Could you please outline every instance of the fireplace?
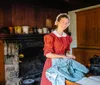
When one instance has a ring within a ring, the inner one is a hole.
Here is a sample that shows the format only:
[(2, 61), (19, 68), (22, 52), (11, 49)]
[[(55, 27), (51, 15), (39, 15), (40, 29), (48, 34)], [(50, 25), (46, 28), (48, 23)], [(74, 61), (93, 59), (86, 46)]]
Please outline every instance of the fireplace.
[[(44, 57), (43, 52), (43, 39), (44, 33), (43, 35), (41, 34), (28, 34), (30, 35), (24, 34), (26, 35), (22, 34), (24, 35), (8, 35), (10, 36), (6, 35), (2, 36), (1, 39), (4, 40), (4, 48), (5, 64), (5, 71), (6, 85), (29, 85), (27, 84), (24, 84), (25, 79), (26, 80), (28, 80), (29, 80), (29, 81), (27, 82), (31, 81), (29, 79), (33, 80), (34, 80), (35, 85), (39, 85), (40, 83), (41, 76), (43, 68), (43, 67), (45, 60), (46, 57)], [(24, 57), (21, 57), (18, 55), (22, 54), (20, 55), (22, 55), (23, 53)], [(16, 83), (18, 79), (18, 81), (20, 82)]]

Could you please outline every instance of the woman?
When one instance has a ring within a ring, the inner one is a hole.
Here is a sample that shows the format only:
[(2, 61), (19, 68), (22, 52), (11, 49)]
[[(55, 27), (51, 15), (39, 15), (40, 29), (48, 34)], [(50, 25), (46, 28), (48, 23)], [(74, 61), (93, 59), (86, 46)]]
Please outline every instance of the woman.
[(46, 70), (52, 66), (52, 64), (51, 59), (56, 58), (71, 58), (75, 59), (75, 56), (74, 56), (70, 54), (69, 55), (70, 48), (70, 44), (72, 41), (72, 40), (71, 36), (68, 36), (64, 31), (70, 24), (70, 19), (68, 15), (66, 14), (68, 13), (62, 13), (58, 15), (56, 19), (55, 24), (57, 26), (56, 30), (55, 30), (49, 34), (45, 35), (44, 38), (44, 54), (47, 58), (45, 62), (45, 63), (42, 75), (41, 81), (41, 85), (52, 85), (50, 81), (47, 79), (45, 74)]

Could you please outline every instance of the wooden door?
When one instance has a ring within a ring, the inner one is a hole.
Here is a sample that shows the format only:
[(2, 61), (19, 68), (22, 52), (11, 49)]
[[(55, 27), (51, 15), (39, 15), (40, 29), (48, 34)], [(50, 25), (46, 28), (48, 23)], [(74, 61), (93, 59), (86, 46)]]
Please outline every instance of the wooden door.
[(86, 14), (86, 34), (85, 32), (86, 38), (85, 37), (86, 40), (85, 45), (90, 48), (94, 48), (97, 47), (97, 25), (96, 27), (97, 22), (95, 16), (96, 13), (95, 10), (89, 10)]
[(97, 28), (98, 36), (97, 34), (98, 44), (99, 49), (100, 47), (100, 6), (96, 11), (96, 18), (97, 24)]
[(90, 48), (100, 48), (100, 46), (98, 47), (98, 43), (100, 45), (100, 38), (98, 41), (98, 39), (100, 36), (100, 9), (96, 8), (94, 9), (89, 10), (78, 12), (77, 15), (77, 39), (78, 47)]
[(77, 13), (77, 41), (78, 47), (84, 47), (86, 44), (86, 36), (85, 38), (86, 30), (86, 17), (84, 13)]

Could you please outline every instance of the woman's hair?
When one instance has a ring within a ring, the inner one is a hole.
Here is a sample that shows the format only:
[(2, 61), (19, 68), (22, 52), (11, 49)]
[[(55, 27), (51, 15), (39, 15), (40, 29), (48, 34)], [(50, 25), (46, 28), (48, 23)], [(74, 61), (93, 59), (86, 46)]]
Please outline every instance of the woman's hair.
[(62, 19), (60, 18), (67, 18), (69, 21), (69, 25), (70, 23), (70, 18), (68, 14), (66, 13), (61, 13), (56, 17), (55, 24), (56, 25), (58, 24), (56, 23)]

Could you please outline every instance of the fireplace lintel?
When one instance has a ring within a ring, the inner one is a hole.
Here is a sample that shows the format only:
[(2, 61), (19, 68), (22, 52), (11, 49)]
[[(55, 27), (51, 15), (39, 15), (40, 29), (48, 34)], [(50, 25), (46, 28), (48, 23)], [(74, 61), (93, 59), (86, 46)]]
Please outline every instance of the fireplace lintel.
[(0, 39), (5, 40), (29, 40), (38, 39), (36, 40), (40, 39), (38, 40), (43, 39), (43, 36), (46, 34), (0, 34)]

